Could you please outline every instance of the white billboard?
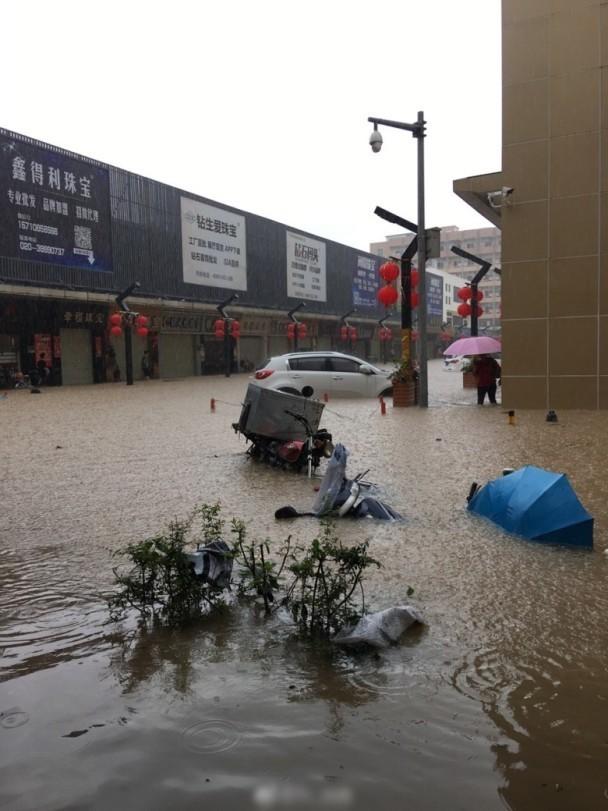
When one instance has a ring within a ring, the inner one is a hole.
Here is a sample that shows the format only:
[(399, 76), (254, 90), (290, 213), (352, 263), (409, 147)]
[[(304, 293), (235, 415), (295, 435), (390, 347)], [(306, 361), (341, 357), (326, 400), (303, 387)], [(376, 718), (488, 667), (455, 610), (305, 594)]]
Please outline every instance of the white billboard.
[(306, 236), (287, 231), (286, 235), (287, 257), (287, 296), (293, 298), (326, 302), (326, 248), (325, 243)]
[(181, 196), (181, 224), (182, 236), (183, 280), (188, 283), (243, 291), (247, 291), (246, 254), (246, 226), (244, 216)]

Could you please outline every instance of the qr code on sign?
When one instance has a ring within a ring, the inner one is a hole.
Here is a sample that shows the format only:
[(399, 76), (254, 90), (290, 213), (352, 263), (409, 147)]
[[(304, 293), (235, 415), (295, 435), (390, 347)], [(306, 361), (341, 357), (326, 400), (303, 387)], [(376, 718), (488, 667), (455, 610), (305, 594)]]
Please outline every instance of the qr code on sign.
[(85, 226), (75, 225), (74, 228), (74, 235), (75, 247), (87, 250), (92, 250), (91, 228)]

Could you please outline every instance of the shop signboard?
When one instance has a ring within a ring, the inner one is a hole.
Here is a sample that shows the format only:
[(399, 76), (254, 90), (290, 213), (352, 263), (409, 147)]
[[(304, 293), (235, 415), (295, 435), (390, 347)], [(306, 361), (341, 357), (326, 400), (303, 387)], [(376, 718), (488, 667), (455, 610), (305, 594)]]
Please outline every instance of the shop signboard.
[(299, 234), (287, 231), (286, 236), (287, 264), (287, 294), (289, 298), (326, 302), (326, 247), (324, 242)]
[(379, 285), (378, 276), (378, 261), (374, 257), (364, 256), (357, 256), (357, 266), (354, 271), (352, 288), (353, 292), (353, 305), (356, 307), (377, 307), (377, 294)]
[(443, 277), (427, 271), (426, 276), (427, 314), (433, 316), (443, 317)]
[(181, 196), (181, 219), (183, 279), (188, 283), (216, 288), (223, 288), (243, 291), (247, 291), (247, 261), (245, 216)]
[(112, 260), (108, 170), (55, 151), (38, 147), (0, 134), (0, 256), (10, 257), (105, 272), (112, 272)]

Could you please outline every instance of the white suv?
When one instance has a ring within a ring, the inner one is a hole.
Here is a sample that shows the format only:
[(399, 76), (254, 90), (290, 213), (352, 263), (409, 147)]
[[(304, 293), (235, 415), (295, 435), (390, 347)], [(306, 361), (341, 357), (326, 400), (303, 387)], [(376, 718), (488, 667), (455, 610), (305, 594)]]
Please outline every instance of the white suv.
[(325, 394), (334, 396), (355, 397), (368, 397), (389, 396), (392, 392), (391, 382), (389, 378), (390, 372), (384, 371), (356, 357), (336, 352), (324, 351), (311, 351), (286, 354), (271, 358), (254, 375), (255, 383), (261, 386), (290, 393), (320, 398)]

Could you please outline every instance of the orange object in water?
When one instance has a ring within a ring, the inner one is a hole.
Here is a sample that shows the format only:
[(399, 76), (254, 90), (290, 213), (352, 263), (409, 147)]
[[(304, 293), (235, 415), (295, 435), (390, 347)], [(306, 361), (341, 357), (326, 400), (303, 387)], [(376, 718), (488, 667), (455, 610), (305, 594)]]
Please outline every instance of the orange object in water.
[(211, 398), (210, 403), (210, 408), (211, 412), (215, 412), (216, 408), (215, 407), (215, 399), (213, 398)]
[(329, 401), (329, 397), (327, 393), (324, 393), (323, 398), (326, 403)]
[(380, 409), (381, 415), (386, 415), (386, 404), (383, 398), (381, 396), (380, 399)]

